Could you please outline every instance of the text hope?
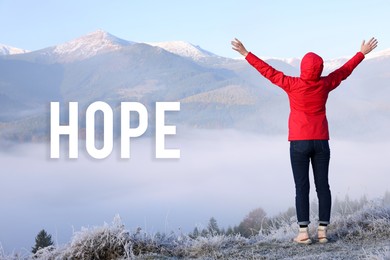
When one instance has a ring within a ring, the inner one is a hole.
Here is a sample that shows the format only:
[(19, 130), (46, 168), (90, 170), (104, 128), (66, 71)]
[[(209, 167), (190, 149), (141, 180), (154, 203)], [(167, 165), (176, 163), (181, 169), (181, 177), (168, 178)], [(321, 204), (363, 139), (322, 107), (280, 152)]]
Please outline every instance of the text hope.
[[(86, 111), (86, 150), (91, 157), (98, 159), (102, 159), (108, 157), (111, 153), (113, 149), (113, 111), (107, 103), (101, 101), (97, 101), (89, 105)], [(60, 106), (59, 102), (51, 102), (50, 107), (50, 147), (51, 145), (50, 154), (51, 158), (60, 158), (60, 135), (68, 136), (69, 140), (69, 158), (78, 158), (78, 102), (69, 102), (69, 120), (68, 125), (60, 125)], [(121, 142), (121, 158), (130, 158), (130, 139), (139, 137), (146, 132), (148, 125), (148, 112), (145, 106), (138, 102), (121, 102), (120, 115), (121, 132), (120, 136)], [(165, 135), (176, 135), (176, 126), (172, 125), (165, 125), (165, 111), (180, 111), (180, 102), (156, 102), (155, 127), (155, 154), (156, 158), (180, 158), (180, 149), (165, 149)], [(100, 110), (103, 115), (103, 144), (101, 148), (96, 148), (95, 139), (95, 113)], [(137, 112), (139, 116), (139, 122), (137, 127), (131, 128), (130, 123), (130, 112)]]

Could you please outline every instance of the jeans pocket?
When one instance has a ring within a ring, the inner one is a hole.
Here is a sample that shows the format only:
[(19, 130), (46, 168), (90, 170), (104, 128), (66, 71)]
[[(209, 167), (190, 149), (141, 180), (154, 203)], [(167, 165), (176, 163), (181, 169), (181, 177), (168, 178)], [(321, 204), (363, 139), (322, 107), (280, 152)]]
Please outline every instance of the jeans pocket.
[(319, 141), (320, 143), (321, 151), (326, 153), (330, 153), (330, 148), (328, 140), (323, 140)]
[(299, 140), (297, 141), (291, 141), (290, 145), (290, 149), (293, 151), (301, 153), (307, 153), (310, 147), (310, 141), (308, 140)]

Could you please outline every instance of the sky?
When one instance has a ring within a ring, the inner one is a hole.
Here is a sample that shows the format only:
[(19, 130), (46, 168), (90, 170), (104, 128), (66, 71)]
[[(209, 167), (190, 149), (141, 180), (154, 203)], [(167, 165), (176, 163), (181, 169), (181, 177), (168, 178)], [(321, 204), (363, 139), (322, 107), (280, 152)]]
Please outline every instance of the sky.
[(387, 28), (390, 1), (384, 0), (363, 1), (359, 0), (344, 0), (310, 1), (306, 0), (288, 1), (245, 0), (241, 1), (171, 0), (160, 1), (144, 0), (118, 0), (114, 1), (92, 0), (77, 1), (73, 0), (33, 0), (0, 0), (0, 43), (29, 50), (36, 50), (68, 41), (99, 29), (105, 30), (114, 35), (124, 39), (139, 42), (152, 42), (182, 40), (199, 46), (218, 55), (228, 57), (237, 57), (236, 53), (231, 50), (230, 41), (235, 37), (239, 38), (249, 50), (260, 56), (285, 58), (300, 57), (309, 51), (317, 52), (327, 59), (354, 54), (360, 47), (362, 40), (375, 36), (380, 40), (378, 50), (390, 49), (390, 35)]

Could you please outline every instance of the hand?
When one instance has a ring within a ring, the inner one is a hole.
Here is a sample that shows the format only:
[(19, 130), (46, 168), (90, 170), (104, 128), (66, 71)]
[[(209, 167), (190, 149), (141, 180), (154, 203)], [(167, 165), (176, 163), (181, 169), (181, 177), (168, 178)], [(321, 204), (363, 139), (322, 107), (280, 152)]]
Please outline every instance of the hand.
[(374, 37), (370, 39), (368, 43), (365, 43), (365, 39), (362, 43), (361, 48), (361, 52), (365, 55), (369, 53), (374, 49), (376, 48), (378, 43), (377, 39), (375, 39)]
[(238, 52), (245, 57), (246, 57), (248, 53), (249, 53), (241, 42), (236, 38), (232, 41), (231, 40), (232, 47), (233, 45), (232, 49)]

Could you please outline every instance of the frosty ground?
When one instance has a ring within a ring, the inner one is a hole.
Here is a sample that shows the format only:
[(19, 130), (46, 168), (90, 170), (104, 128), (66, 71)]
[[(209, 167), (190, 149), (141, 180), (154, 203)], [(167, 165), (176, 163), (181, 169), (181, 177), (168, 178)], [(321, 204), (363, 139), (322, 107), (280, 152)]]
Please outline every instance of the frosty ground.
[(246, 239), (240, 235), (215, 235), (199, 236), (194, 238), (187, 234), (149, 234), (140, 229), (133, 231), (126, 230), (119, 216), (116, 216), (111, 224), (90, 228), (84, 228), (74, 233), (71, 241), (65, 245), (48, 247), (40, 250), (34, 255), (28, 253), (7, 255), (0, 251), (0, 259), (128, 259), (378, 259), (390, 259), (390, 207), (381, 201), (370, 201), (359, 209), (346, 214), (339, 214), (333, 217), (333, 221), (328, 234), (331, 242), (324, 244), (316, 243), (315, 234), (315, 227), (317, 223), (313, 223), (310, 233), (314, 241), (313, 245), (298, 245), (291, 242), (297, 231), (297, 224), (287, 221), (267, 234), (260, 234)]

